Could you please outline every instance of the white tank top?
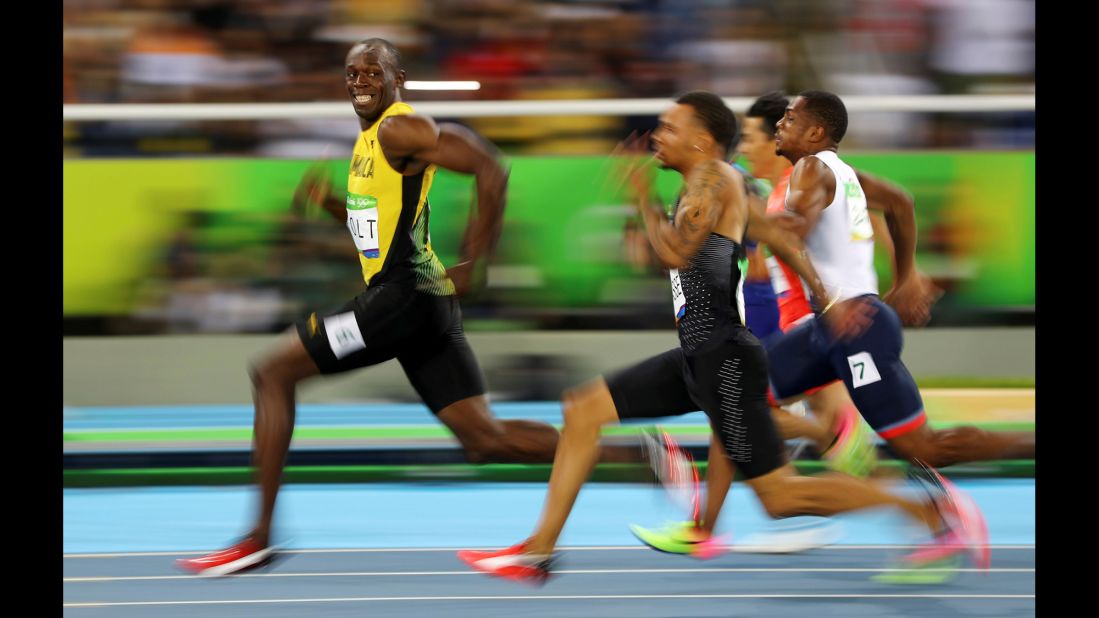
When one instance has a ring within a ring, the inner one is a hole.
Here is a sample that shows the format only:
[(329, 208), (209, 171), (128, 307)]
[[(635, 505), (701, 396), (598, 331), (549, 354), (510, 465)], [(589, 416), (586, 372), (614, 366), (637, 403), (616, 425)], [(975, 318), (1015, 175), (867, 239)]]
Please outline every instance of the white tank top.
[[(838, 158), (835, 152), (823, 151), (813, 155), (826, 164), (836, 177), (835, 199), (823, 210), (820, 218), (805, 240), (810, 259), (829, 295), (838, 301), (867, 294), (878, 294), (878, 284), (873, 262), (874, 254), (873, 233), (865, 197), (854, 170)], [(790, 190), (788, 185), (786, 196), (788, 200)]]

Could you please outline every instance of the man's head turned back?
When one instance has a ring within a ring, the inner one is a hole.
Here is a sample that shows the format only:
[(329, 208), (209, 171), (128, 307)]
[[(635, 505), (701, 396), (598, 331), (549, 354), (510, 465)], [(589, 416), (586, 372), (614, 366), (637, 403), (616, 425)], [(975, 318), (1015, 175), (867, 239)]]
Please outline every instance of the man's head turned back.
[(401, 59), (399, 51), (388, 41), (378, 38), (372, 38), (361, 41), (353, 46), (347, 55), (345, 63), (346, 85), (356, 113), (364, 122), (373, 123), (393, 103), (400, 100), (399, 88), (404, 85), (405, 73), (401, 67)]

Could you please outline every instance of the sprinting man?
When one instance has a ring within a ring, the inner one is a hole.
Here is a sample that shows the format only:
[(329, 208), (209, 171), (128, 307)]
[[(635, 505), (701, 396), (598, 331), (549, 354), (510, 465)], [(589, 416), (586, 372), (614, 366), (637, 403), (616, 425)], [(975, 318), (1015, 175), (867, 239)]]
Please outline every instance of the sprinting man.
[[(772, 364), (771, 385), (779, 402), (837, 379), (843, 380), (857, 409), (894, 452), (906, 459), (920, 461), (937, 468), (964, 462), (1034, 457), (1034, 432), (989, 432), (970, 426), (937, 431), (928, 426), (919, 391), (900, 358), (903, 341), (901, 323), (924, 324), (935, 296), (915, 266), (916, 232), (913, 199), (896, 186), (849, 167), (836, 155), (847, 126), (847, 112), (839, 96), (823, 91), (805, 91), (794, 99), (777, 125), (776, 152), (794, 164), (785, 197), (785, 211), (777, 216), (804, 241), (807, 252), (832, 298), (868, 303), (876, 310), (870, 327), (848, 342), (834, 339), (818, 319), (807, 320), (767, 344), (767, 354)], [(873, 267), (873, 236), (868, 207), (882, 208), (894, 246), (896, 281), (884, 300), (878, 297), (876, 274)]]
[[(465, 336), (457, 296), (467, 289), (476, 263), (491, 253), (500, 234), (508, 175), (495, 148), (469, 130), (454, 124), (438, 124), (401, 101), (400, 90), (406, 79), (398, 50), (386, 40), (374, 38), (357, 43), (346, 56), (346, 88), (362, 130), (356, 142), (348, 174), (346, 200), (332, 195), (328, 180), (319, 169), (308, 173), (297, 190), (296, 201), (311, 199), (348, 228), (357, 251), (366, 290), (333, 312), (312, 314), (293, 328), (277, 349), (250, 369), (255, 405), (254, 458), (260, 491), (258, 520), (244, 539), (225, 550), (201, 557), (176, 562), (181, 569), (207, 575), (231, 574), (266, 563), (272, 557), (271, 534), (272, 517), (295, 421), (295, 390), (298, 384), (317, 374), (332, 375), (397, 359), (425, 404), (457, 438), (470, 462), (552, 462), (559, 434), (550, 424), (521, 420), (498, 420), (489, 411), (482, 374)], [(437, 167), (475, 176), (477, 208), (463, 238), (461, 262), (447, 270), (430, 244), (428, 195)]]
[[(838, 380), (807, 393), (806, 402), (812, 413), (802, 416), (777, 406), (772, 406), (772, 417), (783, 440), (800, 439), (809, 440), (833, 470), (866, 476), (875, 463), (874, 447), (842, 382)], [(789, 99), (780, 92), (771, 92), (757, 98), (747, 110), (736, 150), (750, 166), (754, 175), (769, 182), (771, 189), (765, 205), (766, 212), (772, 213), (784, 211), (785, 192), (793, 166), (788, 160), (775, 152), (774, 141), (776, 126), (789, 104)], [(631, 524), (631, 529), (638, 538), (656, 549), (669, 553), (691, 554), (696, 548), (696, 543), (712, 535), (734, 473), (723, 457), (708, 463), (706, 474), (706, 508), (698, 521), (674, 522), (654, 530)], [(777, 332), (784, 332), (814, 316), (804, 284), (790, 267), (759, 245), (754, 252), (749, 249), (749, 280), (754, 264), (770, 277)], [(796, 536), (797, 548), (806, 548), (827, 542), (835, 533), (835, 527), (822, 526), (800, 526)], [(770, 551), (793, 551), (782, 535), (770, 532), (740, 545), (742, 551), (758, 546)], [(753, 326), (753, 312), (761, 311), (761, 306), (745, 301), (746, 321), (753, 334), (763, 342), (772, 335)], [(872, 220), (876, 239), (889, 234), (875, 216)], [(744, 290), (747, 298), (749, 288), (746, 282)], [(768, 371), (781, 370), (772, 365)]]
[[(935, 431), (927, 423), (920, 393), (900, 358), (903, 342), (902, 324), (925, 324), (935, 295), (915, 267), (915, 207), (910, 196), (896, 186), (849, 167), (836, 154), (847, 126), (847, 112), (841, 100), (833, 93), (806, 90), (791, 102), (776, 125), (776, 153), (795, 163), (783, 198), (784, 210), (773, 215), (801, 237), (830, 294), (836, 297), (870, 303), (876, 311), (872, 325), (851, 341), (836, 340), (818, 319), (809, 319), (766, 343), (773, 395), (783, 403), (807, 391), (840, 379), (862, 416), (897, 455), (914, 463), (942, 467), (964, 462), (1035, 457), (1034, 432), (989, 432), (970, 425)], [(733, 469), (710, 460), (704, 522), (693, 531), (684, 523), (675, 537), (683, 543), (704, 542), (709, 538), (732, 479)], [(884, 300), (878, 298), (876, 275), (872, 266), (873, 240), (868, 209), (874, 207), (883, 211), (893, 242), (896, 278), (894, 287)], [(692, 553), (688, 544), (683, 553)]]
[(870, 325), (866, 300), (842, 299), (827, 292), (813, 268), (783, 232), (750, 207), (742, 176), (724, 161), (737, 134), (737, 119), (721, 99), (710, 92), (692, 92), (681, 97), (663, 114), (652, 138), (658, 163), (683, 175), (685, 187), (669, 221), (662, 207), (651, 202), (651, 165), (631, 174), (650, 243), (670, 272), (673, 306), (680, 346), (565, 393), (564, 424), (541, 519), (531, 538), (498, 552), (461, 551), (459, 557), (475, 569), (509, 579), (544, 582), (553, 568), (555, 546), (579, 491), (596, 462), (600, 427), (620, 420), (678, 415), (701, 409), (710, 417), (712, 431), (710, 459), (727, 457), (741, 472), (771, 517), (807, 514), (827, 515), (859, 509), (886, 506), (897, 508), (935, 534), (950, 534), (955, 525), (953, 499), (944, 490), (923, 503), (884, 491), (868, 481), (839, 473), (801, 478), (785, 460), (783, 445), (771, 418), (767, 398), (768, 371), (763, 347), (744, 325), (741, 287), (745, 268), (743, 240), (746, 231), (792, 265), (810, 287), (830, 336), (846, 341)]

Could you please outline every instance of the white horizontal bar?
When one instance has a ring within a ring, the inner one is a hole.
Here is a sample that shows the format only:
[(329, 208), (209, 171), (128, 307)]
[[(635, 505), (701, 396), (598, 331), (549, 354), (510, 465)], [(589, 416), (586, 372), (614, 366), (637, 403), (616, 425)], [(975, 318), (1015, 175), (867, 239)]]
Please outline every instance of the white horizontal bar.
[(451, 90), (462, 90), (473, 91), (480, 90), (481, 84), (476, 81), (413, 81), (405, 81), (404, 88), (408, 90), (438, 90), (442, 91)]
[[(67, 121), (122, 120), (236, 120), (346, 118), (353, 114), (351, 102), (283, 103), (130, 104), (67, 104), (63, 106), (63, 119)], [(431, 116), (465, 118), (498, 116), (657, 115), (669, 106), (671, 99), (596, 99), (588, 100), (435, 101), (409, 102), (420, 112)], [(889, 111), (931, 112), (991, 112), (1034, 111), (1035, 95), (934, 95), (930, 96), (847, 96), (843, 98), (848, 110), (854, 112)], [(755, 100), (751, 97), (732, 97), (724, 100), (733, 110), (743, 111)]]

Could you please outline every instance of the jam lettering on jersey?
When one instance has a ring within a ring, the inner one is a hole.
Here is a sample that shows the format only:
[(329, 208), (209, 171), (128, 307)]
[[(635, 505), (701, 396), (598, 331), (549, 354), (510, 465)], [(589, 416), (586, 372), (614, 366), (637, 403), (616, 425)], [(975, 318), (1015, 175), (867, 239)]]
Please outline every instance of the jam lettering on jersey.
[(364, 156), (360, 154), (355, 154), (352, 159), (351, 166), (351, 175), (362, 178), (374, 178), (374, 159), (373, 155), (374, 149), (374, 140), (370, 140), (370, 156)]

